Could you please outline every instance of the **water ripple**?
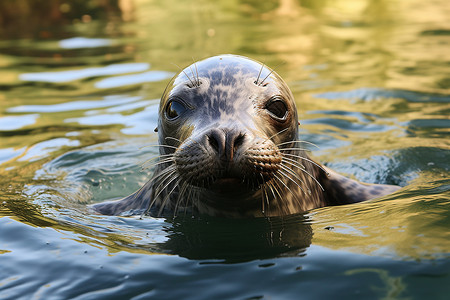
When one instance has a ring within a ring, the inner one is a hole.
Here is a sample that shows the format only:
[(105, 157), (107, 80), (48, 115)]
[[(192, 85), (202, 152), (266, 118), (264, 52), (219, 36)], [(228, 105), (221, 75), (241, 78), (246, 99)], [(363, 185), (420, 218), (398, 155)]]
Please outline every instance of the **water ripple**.
[(314, 96), (318, 98), (323, 98), (332, 100), (337, 99), (360, 99), (366, 101), (370, 101), (382, 98), (399, 98), (404, 99), (410, 102), (429, 102), (446, 103), (450, 102), (450, 96), (438, 94), (423, 93), (414, 91), (402, 90), (393, 90), (378, 88), (361, 88), (353, 90), (340, 92), (328, 92), (315, 94)]
[(59, 45), (61, 48), (68, 49), (93, 48), (111, 46), (113, 43), (113, 41), (109, 39), (96, 38), (74, 37), (70, 38), (59, 41)]
[[(89, 125), (93, 126), (106, 125), (120, 124), (125, 126), (125, 128), (121, 130), (122, 133), (132, 135), (147, 134), (152, 133), (157, 124), (158, 116), (158, 104), (155, 104), (148, 106), (142, 111), (129, 115), (123, 115), (119, 113), (108, 114), (102, 113), (75, 118), (66, 119), (64, 122), (68, 123), (75, 122), (81, 125)], [(99, 112), (89, 112), (92, 114)], [(115, 109), (110, 112), (116, 111)]]
[(139, 84), (147, 82), (155, 82), (170, 78), (175, 74), (171, 72), (161, 71), (149, 71), (144, 73), (138, 74), (119, 76), (108, 78), (101, 80), (94, 85), (98, 88), (113, 88), (118, 87), (135, 84)]
[(91, 77), (120, 74), (136, 72), (141, 72), (149, 69), (151, 64), (145, 63), (125, 63), (123, 64), (113, 64), (108, 66), (102, 67), (87, 68), (83, 69), (52, 72), (47, 72), (25, 73), (19, 75), (19, 79), (23, 81), (52, 82), (53, 83), (69, 82), (72, 81)]
[[(9, 108), (7, 111), (9, 112), (16, 113), (33, 112), (48, 113), (60, 112), (82, 110), (86, 110), (96, 108), (101, 108), (108, 107), (130, 103), (141, 99), (141, 97), (128, 97), (118, 96), (107, 96), (102, 100), (92, 100), (74, 101), (56, 104), (48, 105), (23, 105)], [(28, 115), (29, 118), (34, 115)]]
[(37, 119), (39, 116), (39, 114), (28, 114), (30, 115), (14, 116), (10, 116), (0, 117), (0, 131), (7, 131), (16, 130), (24, 127), (27, 126), (35, 124)]

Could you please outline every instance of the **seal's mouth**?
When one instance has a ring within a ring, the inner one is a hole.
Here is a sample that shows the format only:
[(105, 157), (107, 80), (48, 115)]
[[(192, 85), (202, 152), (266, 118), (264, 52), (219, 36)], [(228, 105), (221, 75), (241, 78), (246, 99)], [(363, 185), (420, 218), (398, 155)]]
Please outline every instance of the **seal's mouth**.
[(232, 177), (222, 177), (224, 178), (219, 178), (214, 181), (209, 188), (211, 190), (221, 193), (229, 193), (237, 190), (238, 189), (242, 189), (247, 188), (247, 186), (243, 181), (243, 180), (238, 178)]
[(221, 178), (217, 179), (215, 183), (218, 184), (236, 184), (241, 182), (243, 180), (237, 179), (239, 178), (227, 177), (223, 177), (225, 178)]
[(214, 184), (219, 185), (231, 185), (242, 184), (242, 180), (237, 178), (227, 177), (223, 178), (221, 178), (216, 180), (214, 183)]

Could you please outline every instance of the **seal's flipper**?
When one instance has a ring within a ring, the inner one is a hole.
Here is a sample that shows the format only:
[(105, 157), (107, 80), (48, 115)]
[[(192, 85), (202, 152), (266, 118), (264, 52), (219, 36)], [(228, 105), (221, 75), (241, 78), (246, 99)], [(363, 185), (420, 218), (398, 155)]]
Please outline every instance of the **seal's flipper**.
[(325, 199), (327, 199), (328, 205), (337, 205), (360, 202), (384, 196), (392, 193), (400, 189), (400, 186), (381, 184), (373, 184), (361, 183), (355, 180), (346, 177), (328, 168), (324, 167), (329, 174), (327, 180), (324, 185), (326, 195)]
[(131, 215), (142, 214), (147, 208), (150, 202), (152, 189), (150, 185), (146, 183), (141, 189), (130, 195), (126, 197), (119, 200), (115, 200), (98, 203), (90, 205), (89, 208), (95, 212), (100, 214), (107, 215)]

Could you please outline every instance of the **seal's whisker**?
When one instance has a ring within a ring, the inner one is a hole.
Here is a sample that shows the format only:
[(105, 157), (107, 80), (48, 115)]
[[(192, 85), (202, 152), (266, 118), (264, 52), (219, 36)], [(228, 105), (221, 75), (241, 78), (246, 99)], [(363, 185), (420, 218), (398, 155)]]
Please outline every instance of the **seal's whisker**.
[[(281, 189), (280, 185), (279, 185), (277, 180), (274, 179), (276, 178), (272, 178), (270, 181), (271, 185), (274, 187), (275, 191), (278, 195), (278, 199), (276, 196), (274, 199), (275, 202), (283, 201), (284, 197), (282, 196)], [(282, 206), (281, 205), (282, 210), (287, 207)], [(288, 213), (288, 210), (284, 211), (287, 213)]]
[(158, 165), (170, 163), (174, 163), (174, 158), (172, 157), (173, 158), (168, 158), (155, 162), (149, 164), (147, 163), (143, 163), (145, 164), (141, 165), (141, 169), (144, 170), (149, 169)]
[(186, 76), (191, 83), (193, 87), (194, 86), (196, 85), (194, 83), (188, 75), (181, 67), (174, 63), (171, 63), (174, 65), (178, 67), (181, 71)]
[[(327, 176), (330, 176), (329, 172), (322, 166), (314, 161), (308, 158), (303, 157), (298, 155), (288, 153), (284, 153), (281, 155), (285, 156), (289, 156), (301, 159), (305, 161), (307, 161), (313, 164), (319, 168), (326, 173)], [(285, 157), (284, 157), (281, 159), (286, 159), (297, 163), (304, 167), (303, 165), (298, 162), (294, 160), (289, 159)]]
[(168, 166), (167, 168), (163, 169), (158, 172), (154, 174), (153, 178), (156, 178), (161, 176), (167, 173), (172, 171), (176, 171), (176, 167), (173, 165)]
[(151, 145), (147, 145), (142, 147), (142, 148), (155, 147), (165, 147), (173, 149), (175, 149), (175, 150), (179, 148), (174, 146), (169, 145), (157, 144), (153, 144)]
[(192, 191), (191, 206), (191, 217), (195, 216), (193, 215), (196, 207), (198, 212), (198, 206), (200, 202), (200, 194), (197, 188), (192, 187)]
[(176, 172), (176, 170), (175, 166), (172, 165), (164, 169), (157, 173), (155, 173), (149, 182), (149, 183), (151, 182), (155, 183), (160, 181), (162, 176), (163, 177), (168, 174), (166, 173), (172, 172)]
[[(302, 172), (306, 174), (314, 180), (319, 186), (322, 190), (323, 192), (324, 190), (324, 189), (317, 179), (310, 173), (305, 169), (299, 168)], [(284, 161), (284, 163), (286, 163), (290, 165), (295, 167), (296, 165), (288, 161)]]
[(188, 186), (188, 183), (184, 182), (180, 189), (179, 193), (178, 194), (177, 200), (175, 204), (174, 212), (174, 216), (175, 218), (178, 212), (179, 206), (179, 204), (183, 201), (183, 197), (186, 190)]
[(294, 197), (295, 198), (298, 200), (299, 200), (298, 198), (286, 184), (282, 179), (282, 178), (279, 177), (275, 174), (273, 174), (274, 176), (278, 181), (279, 182), (285, 187), (287, 188), (285, 189), (289, 189), (288, 190)]
[(289, 168), (284, 164), (284, 162), (283, 161), (280, 165), (281, 169), (282, 169), (287, 172), (293, 176), (293, 178), (297, 179), (301, 184), (305, 185), (305, 183), (299, 175), (300, 174), (298, 174)]
[(195, 66), (196, 73), (196, 77), (197, 87), (201, 86), (200, 85), (199, 75), (196, 62), (193, 57), (192, 57), (194, 68)]
[(284, 129), (279, 131), (266, 139), (264, 142), (269, 141), (267, 140), (271, 140), (276, 136), (290, 129), (290, 127), (288, 127)]
[(277, 178), (272, 178), (271, 181), (274, 186), (277, 193), (279, 197), (278, 199), (281, 200), (283, 199), (283, 197), (280, 192), (281, 192), (281, 188), (280, 185), (279, 185), (277, 180), (274, 180)]
[(283, 62), (279, 64), (271, 70), (267, 76), (258, 84), (261, 85), (264, 83), (264, 82), (275, 70), (277, 68), (281, 65), (285, 63), (286, 62)]
[(180, 144), (183, 142), (179, 139), (172, 137), (166, 137), (163, 139), (168, 140), (173, 140), (179, 143)]
[[(156, 202), (161, 193), (175, 180), (176, 180), (178, 176), (173, 176), (173, 178), (171, 179), (169, 178), (173, 175), (177, 173), (176, 172), (175, 170), (166, 175), (165, 178), (161, 180), (161, 182), (155, 190), (155, 192), (158, 191), (157, 193), (151, 201), (149, 205), (145, 211), (144, 214), (144, 215), (149, 213), (148, 212), (152, 209), (151, 208)], [(163, 188), (160, 189), (161, 185), (168, 179), (169, 179), (167, 183), (165, 184)]]
[(199, 72), (198, 74), (197, 64), (194, 64), (196, 70), (197, 76), (197, 82), (199, 87), (201, 84), (201, 82), (199, 78)]
[(173, 157), (174, 154), (172, 153), (168, 154), (158, 155), (156, 156), (146, 160), (139, 164), (141, 165), (146, 164), (148, 162), (155, 161), (153, 160), (161, 159), (169, 157)]
[(178, 193), (177, 202), (176, 200), (175, 205), (173, 211), (173, 216), (174, 218), (178, 215), (178, 211), (181, 203), (184, 192), (185, 192), (187, 183), (185, 182), (184, 182), (180, 189)]
[(192, 64), (190, 67), (189, 65), (189, 68), (191, 72), (191, 74), (194, 80), (195, 84), (194, 86), (196, 87), (200, 86), (198, 84), (198, 80), (197, 82), (195, 74), (192, 68)]
[(276, 202), (283, 201), (283, 198), (285, 198), (281, 195), (280, 190), (281, 188), (276, 179), (277, 178), (272, 178), (270, 181), (274, 188), (276, 193), (278, 194), (278, 198), (277, 196), (274, 200)]
[(282, 157), (282, 161), (286, 161), (290, 162), (295, 163), (298, 168), (305, 169), (305, 166), (301, 163), (294, 160), (286, 157)]
[(161, 160), (167, 160), (165, 159), (173, 157), (173, 153), (168, 153), (170, 154), (164, 154), (153, 157), (146, 160), (138, 164), (142, 167), (147, 164), (158, 159)]
[[(168, 200), (172, 195), (172, 194), (177, 187), (178, 187), (180, 180), (179, 178), (178, 180), (174, 185), (172, 189), (167, 193), (163, 200), (160, 204), (159, 210), (157, 216), (158, 217), (160, 217), (162, 212), (163, 212)], [(173, 182), (176, 178), (177, 180), (177, 175), (174, 179), (169, 182), (169, 184)], [(167, 184), (166, 187), (168, 186)]]
[(304, 169), (301, 169), (302, 172), (307, 174), (308, 175), (318, 184), (322, 191), (325, 191), (323, 187), (317, 179), (310, 173)]
[(153, 144), (149, 144), (142, 146), (138, 147), (139, 150), (144, 150), (142, 149), (148, 148), (153, 146)]
[(152, 178), (138, 191), (139, 196), (141, 194), (142, 194), (144, 187), (153, 183), (157, 182), (162, 179), (160, 177), (165, 175), (170, 172), (175, 172), (176, 170), (174, 166), (171, 166), (159, 172), (154, 174)]
[[(303, 205), (301, 198), (299, 198), (299, 195), (295, 194), (288, 186), (286, 183), (284, 183), (283, 179), (278, 177), (275, 173), (274, 175), (276, 179), (277, 178), (288, 190), (293, 196), (296, 201), (297, 201), (298, 205), (302, 207)], [(285, 178), (287, 178), (289, 179), (296, 184), (305, 195), (306, 195), (305, 191), (303, 190), (301, 186), (291, 179), (285, 174), (281, 172), (276, 172), (280, 175)]]
[(278, 147), (284, 145), (294, 143), (292, 144), (298, 143), (302, 143), (306, 144), (311, 145), (319, 149), (321, 148), (313, 143), (307, 141), (299, 140), (294, 140), (292, 141), (285, 142), (281, 143), (275, 145)]
[(165, 189), (161, 189), (161, 187), (166, 181), (168, 179), (174, 175), (175, 175), (176, 171), (175, 167), (169, 167), (158, 174), (151, 179), (154, 183), (152, 192), (153, 196), (152, 200), (151, 198), (151, 203), (152, 203), (157, 200), (157, 196)]
[(262, 174), (260, 173), (259, 175), (261, 176), (262, 182), (260, 185), (261, 187), (261, 201), (262, 213), (265, 217), (265, 210), (264, 193), (263, 194), (264, 187), (264, 178)]
[[(187, 196), (184, 198), (186, 199), (184, 209), (184, 214), (183, 219), (184, 217), (185, 219), (188, 208), (189, 203), (190, 201), (192, 206), (193, 204), (192, 197), (193, 199), (193, 194), (195, 191), (193, 187), (193, 186), (188, 183), (187, 184), (187, 185), (189, 189)], [(191, 212), (193, 209), (193, 207), (191, 207)]]
[(279, 148), (279, 151), (310, 151), (309, 149), (303, 148)]
[(267, 211), (270, 215), (270, 204), (269, 197), (267, 193), (266, 186), (266, 184), (263, 185), (264, 196), (265, 194), (265, 199), (267, 206)]
[(154, 199), (158, 198), (159, 194), (168, 186), (166, 185), (162, 188), (161, 188), (165, 183), (167, 179), (170, 179), (170, 177), (176, 175), (176, 171), (174, 167), (173, 170), (166, 172), (165, 173), (163, 177), (159, 179), (158, 184), (155, 189), (156, 196), (155, 194)]
[[(145, 194), (143, 197), (143, 194), (148, 193), (148, 187), (155, 181), (152, 179), (143, 185), (135, 194), (134, 198), (138, 198), (145, 197)], [(140, 218), (142, 219), (143, 215), (144, 217), (145, 212), (141, 214)]]
[(272, 181), (267, 181), (267, 183), (272, 193), (273, 197), (273, 201), (276, 201), (277, 199), (277, 198), (274, 191), (275, 189), (274, 185), (273, 185)]
[[(289, 174), (287, 174), (284, 172), (280, 170), (277, 171), (281, 174), (281, 175), (289, 180), (293, 183), (306, 195), (307, 195), (307, 194), (303, 188), (302, 188), (300, 184), (295, 181)], [(303, 184), (304, 184), (304, 182), (300, 180), (300, 183)]]
[[(160, 182), (160, 186), (162, 182), (163, 182), (168, 178), (173, 175), (176, 171), (175, 167), (171, 166), (154, 175), (152, 179), (149, 181), (139, 190), (138, 195), (142, 195), (143, 192), (147, 190), (146, 186), (152, 184)], [(157, 198), (158, 197), (153, 197), (150, 202), (145, 211), (141, 214), (141, 218), (148, 213), (155, 202)], [(155, 189), (152, 188), (152, 193), (156, 192), (157, 188)]]
[(264, 62), (263, 64), (262, 62), (261, 67), (259, 71), (258, 76), (255, 82), (253, 82), (257, 85), (259, 85), (258, 81), (259, 81), (260, 76), (264, 67)]

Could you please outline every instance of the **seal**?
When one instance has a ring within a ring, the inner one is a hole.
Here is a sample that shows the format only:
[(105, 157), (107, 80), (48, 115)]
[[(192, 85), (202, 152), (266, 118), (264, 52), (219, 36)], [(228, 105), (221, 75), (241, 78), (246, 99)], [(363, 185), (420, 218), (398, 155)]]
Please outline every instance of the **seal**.
[(97, 213), (109, 215), (146, 213), (155, 216), (184, 213), (238, 218), (243, 217), (282, 216), (298, 213), (325, 206), (354, 203), (389, 194), (397, 190), (399, 186), (363, 184), (338, 174), (321, 165), (310, 158), (305, 150), (306, 142), (298, 139), (298, 115), (293, 95), (287, 85), (279, 75), (263, 64), (245, 57), (233, 55), (220, 55), (197, 62), (183, 70), (171, 80), (163, 94), (160, 103), (158, 124), (159, 154), (153, 177), (140, 190), (121, 200), (99, 203), (92, 206)]

